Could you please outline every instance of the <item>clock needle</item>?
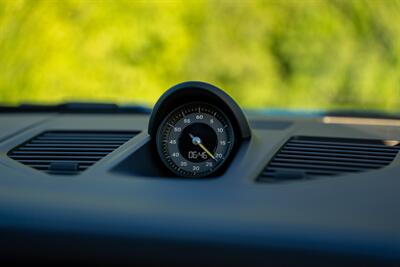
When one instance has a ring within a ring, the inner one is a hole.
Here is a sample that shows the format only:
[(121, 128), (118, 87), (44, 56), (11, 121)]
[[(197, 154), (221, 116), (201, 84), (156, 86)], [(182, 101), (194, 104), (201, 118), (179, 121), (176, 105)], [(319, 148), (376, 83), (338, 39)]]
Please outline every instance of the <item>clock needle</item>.
[(200, 138), (195, 136), (190, 133), (189, 134), (189, 135), (192, 139), (192, 143), (196, 145), (201, 146), (199, 147), (208, 154), (212, 159), (216, 160), (216, 159), (212, 154), (202, 143)]
[(215, 160), (217, 159), (212, 155), (212, 154), (204, 145), (200, 143), (201, 144), (198, 144), (209, 156)]

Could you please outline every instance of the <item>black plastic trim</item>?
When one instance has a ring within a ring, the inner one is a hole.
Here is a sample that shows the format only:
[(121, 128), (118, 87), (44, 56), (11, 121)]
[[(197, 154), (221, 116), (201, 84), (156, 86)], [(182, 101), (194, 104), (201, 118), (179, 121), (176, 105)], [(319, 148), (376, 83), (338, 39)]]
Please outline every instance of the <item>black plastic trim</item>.
[(155, 138), (158, 128), (165, 116), (167, 114), (176, 107), (185, 103), (196, 101), (204, 101), (207, 103), (213, 104), (222, 110), (232, 122), (234, 128), (236, 128), (238, 136), (242, 139), (247, 139), (251, 137), (251, 132), (248, 121), (238, 104), (227, 94), (222, 90), (215, 86), (204, 82), (196, 81), (190, 81), (178, 84), (169, 89), (162, 95), (153, 108), (149, 122), (148, 132), (151, 137)]

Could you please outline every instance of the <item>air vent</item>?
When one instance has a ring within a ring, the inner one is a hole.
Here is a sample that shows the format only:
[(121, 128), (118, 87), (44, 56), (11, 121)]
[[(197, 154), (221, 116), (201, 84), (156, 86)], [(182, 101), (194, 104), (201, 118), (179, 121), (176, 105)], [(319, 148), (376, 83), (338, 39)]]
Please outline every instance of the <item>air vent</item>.
[(390, 164), (396, 156), (400, 148), (397, 142), (390, 142), (378, 140), (351, 139), (339, 138), (299, 137), (293, 137), (281, 148), (269, 163), (259, 177), (258, 180), (263, 182), (305, 179), (320, 176), (329, 176), (338, 175), (346, 173), (353, 173), (382, 168)]
[(27, 142), (12, 150), (8, 153), (9, 157), (19, 162), (35, 169), (54, 174), (76, 174), (86, 169), (113, 151), (136, 135), (138, 132), (81, 131), (80, 131), (48, 131), (37, 136)]

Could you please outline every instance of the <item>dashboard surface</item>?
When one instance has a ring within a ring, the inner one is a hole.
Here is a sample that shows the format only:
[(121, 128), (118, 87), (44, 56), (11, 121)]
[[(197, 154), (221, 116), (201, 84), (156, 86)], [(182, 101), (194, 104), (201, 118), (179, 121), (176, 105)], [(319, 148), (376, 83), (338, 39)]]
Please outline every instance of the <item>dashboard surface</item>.
[[(398, 266), (400, 262), (400, 159), (398, 155), (390, 165), (382, 169), (343, 175), (277, 183), (259, 183), (256, 179), (274, 155), (287, 140), (294, 136), (312, 136), (391, 140), (399, 140), (400, 126), (342, 124), (326, 123), (322, 117), (272, 115), (248, 112), (252, 137), (241, 144), (230, 164), (222, 174), (216, 177), (192, 179), (164, 175), (153, 167), (155, 163), (146, 161), (150, 139), (147, 130), (149, 115), (122, 114), (65, 114), (51, 113), (29, 114), (1, 113), (0, 119), (0, 256), (10, 262), (33, 261), (51, 262), (56, 261), (112, 263), (139, 263), (143, 265), (227, 265), (231, 266), (268, 265), (379, 265)], [(140, 133), (86, 170), (77, 175), (53, 175), (30, 168), (8, 157), (9, 151), (42, 132), (59, 130), (122, 131), (139, 131)]]

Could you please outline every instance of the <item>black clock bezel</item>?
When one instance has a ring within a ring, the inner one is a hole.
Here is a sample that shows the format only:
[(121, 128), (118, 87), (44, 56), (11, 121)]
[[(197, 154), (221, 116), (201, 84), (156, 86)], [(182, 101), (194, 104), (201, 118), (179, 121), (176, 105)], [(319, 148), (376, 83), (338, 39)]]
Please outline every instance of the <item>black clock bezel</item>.
[[(148, 127), (148, 131), (154, 151), (157, 151), (158, 157), (162, 158), (158, 152), (157, 143), (157, 133), (160, 127), (167, 116), (169, 114), (178, 107), (190, 102), (202, 102), (214, 106), (223, 112), (232, 126), (235, 143), (233, 146), (229, 156), (221, 167), (216, 172), (211, 174), (210, 176), (217, 176), (223, 173), (223, 172), (229, 164), (236, 152), (242, 142), (251, 138), (251, 131), (246, 117), (237, 103), (227, 94), (222, 90), (215, 86), (207, 83), (196, 81), (190, 81), (188, 82), (180, 83), (167, 90), (159, 99), (155, 105), (151, 114)], [(175, 173), (171, 173), (170, 170), (160, 158), (160, 163), (166, 171), (173, 175), (178, 175)]]

